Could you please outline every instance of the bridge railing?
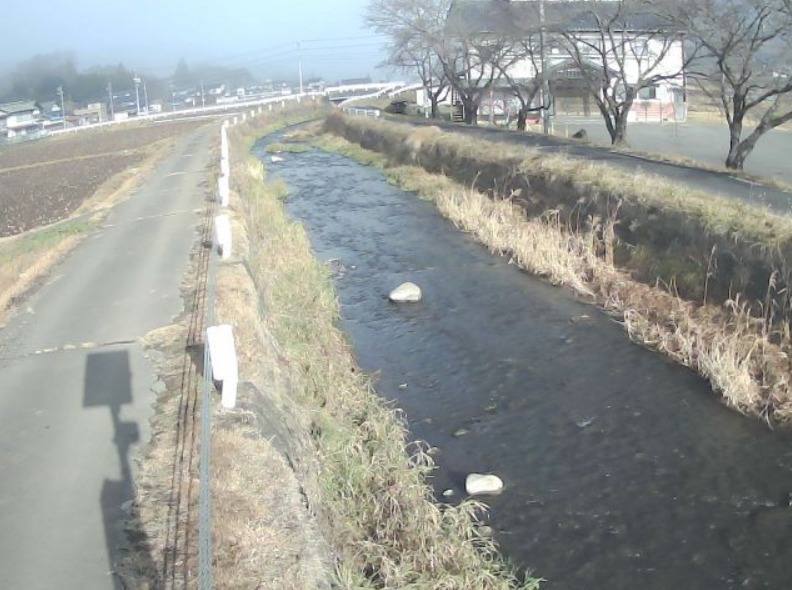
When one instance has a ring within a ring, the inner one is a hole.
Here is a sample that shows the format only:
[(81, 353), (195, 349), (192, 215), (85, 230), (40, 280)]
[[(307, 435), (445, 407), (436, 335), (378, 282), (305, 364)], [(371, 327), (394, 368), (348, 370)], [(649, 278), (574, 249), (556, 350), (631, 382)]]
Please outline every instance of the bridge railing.
[(370, 108), (341, 107), (342, 111), (348, 114), (369, 117), (379, 118), (381, 115), (380, 109)]

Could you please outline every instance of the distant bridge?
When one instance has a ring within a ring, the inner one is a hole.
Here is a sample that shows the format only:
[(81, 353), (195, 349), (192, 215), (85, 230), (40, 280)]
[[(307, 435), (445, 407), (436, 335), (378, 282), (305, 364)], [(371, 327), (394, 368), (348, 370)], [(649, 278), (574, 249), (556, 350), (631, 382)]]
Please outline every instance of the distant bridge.
[(361, 84), (327, 87), (325, 90), (325, 94), (330, 101), (336, 104), (343, 106), (352, 102), (368, 99), (380, 98), (386, 95), (392, 97), (398, 93), (404, 91), (424, 87), (420, 84), (414, 84), (410, 85), (404, 82), (389, 82), (387, 83), (379, 83)]
[(294, 102), (299, 103), (304, 100), (317, 100), (324, 97), (324, 93), (312, 93), (286, 95), (249, 101), (241, 101), (209, 106), (130, 117), (126, 119), (73, 127), (60, 130), (53, 130), (48, 133), (54, 135), (77, 132), (85, 130), (116, 126), (143, 121), (153, 121), (187, 119), (193, 119), (205, 117), (214, 117), (226, 114), (230, 116), (238, 115), (244, 118), (248, 115), (252, 116), (266, 107), (270, 109), (277, 106), (284, 106), (288, 103)]

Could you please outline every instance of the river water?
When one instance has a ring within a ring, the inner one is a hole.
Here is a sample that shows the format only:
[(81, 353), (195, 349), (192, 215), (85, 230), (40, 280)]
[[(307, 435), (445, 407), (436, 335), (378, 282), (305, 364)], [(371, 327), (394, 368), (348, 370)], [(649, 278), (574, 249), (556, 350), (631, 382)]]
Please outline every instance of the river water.
[[(360, 366), (377, 377), (377, 392), (404, 410), (413, 436), (436, 447), (437, 470), (432, 483), (440, 500), (455, 502), (464, 498), (464, 477), (470, 472), (496, 473), (505, 481), (503, 494), (485, 499), (491, 508), (488, 520), (505, 555), (515, 564), (547, 579), (547, 590), (792, 589), (792, 437), (724, 408), (703, 379), (628, 340), (622, 326), (595, 308), (517, 269), (507, 258), (495, 256), (444, 220), (432, 205), (388, 184), (381, 172), (321, 151), (284, 155), (285, 161), (271, 165), (263, 150), (272, 135), (255, 148), (271, 171), (291, 185), (288, 213), (305, 224), (317, 258), (332, 264), (342, 308), (342, 327), (351, 338)], [(409, 279), (422, 287), (425, 300), (413, 305), (392, 305), (386, 297), (391, 289)]]

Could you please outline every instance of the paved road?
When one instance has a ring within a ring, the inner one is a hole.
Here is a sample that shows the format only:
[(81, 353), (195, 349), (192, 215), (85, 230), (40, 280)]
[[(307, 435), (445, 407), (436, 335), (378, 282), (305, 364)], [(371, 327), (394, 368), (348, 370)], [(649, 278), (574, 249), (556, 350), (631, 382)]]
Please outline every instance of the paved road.
[[(654, 161), (626, 154), (616, 153), (595, 145), (570, 143), (554, 137), (528, 133), (523, 134), (485, 127), (470, 127), (456, 124), (395, 116), (388, 116), (391, 120), (419, 125), (438, 125), (444, 129), (477, 136), (492, 141), (502, 141), (534, 147), (550, 153), (563, 153), (588, 160), (604, 162), (631, 172), (637, 172), (653, 174), (694, 189), (742, 200), (765, 206), (774, 211), (784, 214), (792, 214), (792, 193), (747, 181), (722, 172), (714, 172), (673, 164)], [(785, 157), (787, 150), (778, 156)]]
[[(723, 166), (728, 151), (729, 141), (728, 129), (724, 123), (707, 122), (667, 123), (661, 125), (657, 123), (633, 122), (628, 125), (628, 140), (631, 146), (642, 151), (686, 157), (713, 166)], [(792, 170), (788, 155), (792, 149), (792, 131), (775, 129), (763, 136), (746, 162), (745, 171), (757, 176), (792, 183)], [(601, 118), (590, 118), (558, 117), (555, 127), (557, 133), (563, 134), (566, 128), (571, 134), (581, 128), (585, 128), (591, 141), (608, 145), (611, 141)]]
[(27, 307), (0, 332), (0, 588), (12, 590), (106, 590), (120, 587), (110, 572), (122, 539), (122, 504), (131, 498), (135, 454), (149, 437), (148, 421), (152, 400), (153, 369), (144, 356), (140, 338), (153, 329), (168, 324), (182, 309), (180, 285), (196, 235), (205, 193), (202, 187), (214, 125), (202, 128), (180, 141), (139, 190), (113, 210), (104, 226), (84, 240), (54, 272), (53, 278), (27, 302)]

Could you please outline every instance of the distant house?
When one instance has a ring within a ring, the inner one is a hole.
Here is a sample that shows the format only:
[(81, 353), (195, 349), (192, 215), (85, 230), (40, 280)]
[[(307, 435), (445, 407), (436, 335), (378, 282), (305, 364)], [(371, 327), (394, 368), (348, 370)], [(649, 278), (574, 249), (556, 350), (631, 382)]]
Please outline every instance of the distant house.
[(74, 117), (78, 125), (86, 125), (98, 123), (108, 120), (106, 105), (103, 103), (91, 103), (83, 107), (74, 109)]
[(45, 120), (52, 121), (62, 121), (63, 115), (61, 107), (57, 102), (53, 101), (40, 102), (41, 115)]
[(10, 103), (0, 104), (0, 137), (4, 136), (10, 139), (19, 135), (24, 135), (42, 130), (39, 118), (41, 114), (41, 110), (39, 105), (33, 102), (12, 102)]

